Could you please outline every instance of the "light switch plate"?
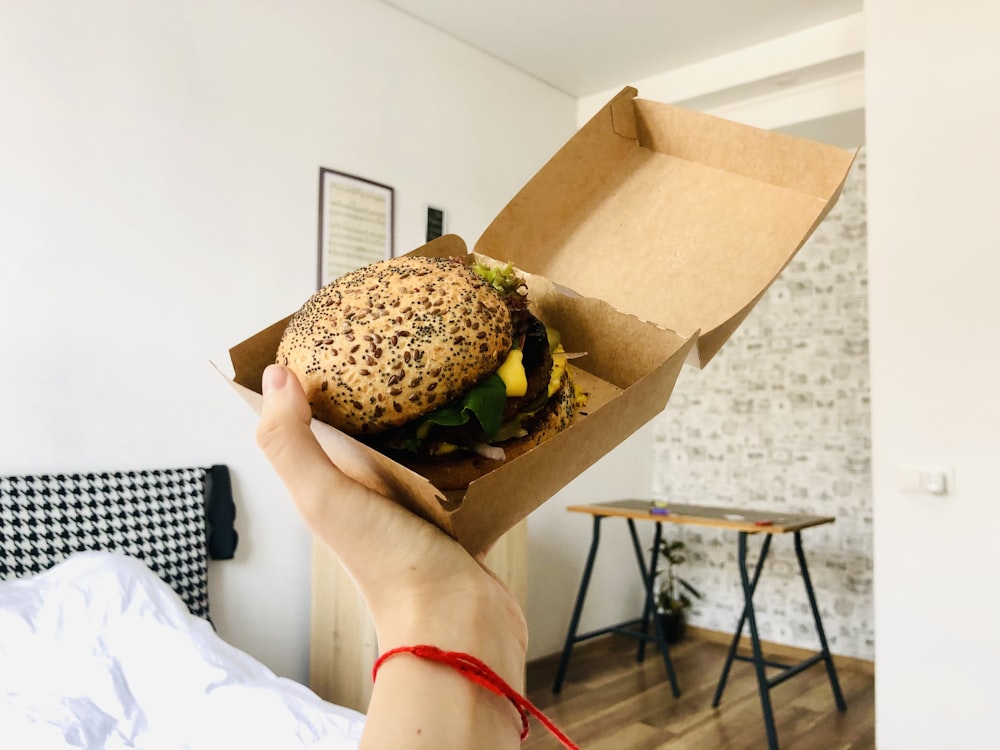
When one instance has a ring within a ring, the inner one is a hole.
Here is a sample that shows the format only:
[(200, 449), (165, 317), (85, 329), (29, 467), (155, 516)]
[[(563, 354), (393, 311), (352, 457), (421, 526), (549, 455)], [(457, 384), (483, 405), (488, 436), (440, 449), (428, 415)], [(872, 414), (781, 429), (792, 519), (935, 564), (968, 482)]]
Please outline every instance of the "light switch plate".
[(933, 467), (905, 466), (899, 468), (898, 477), (899, 489), (904, 492), (929, 494), (934, 495), (945, 495), (953, 493), (955, 481), (953, 468), (947, 467)]

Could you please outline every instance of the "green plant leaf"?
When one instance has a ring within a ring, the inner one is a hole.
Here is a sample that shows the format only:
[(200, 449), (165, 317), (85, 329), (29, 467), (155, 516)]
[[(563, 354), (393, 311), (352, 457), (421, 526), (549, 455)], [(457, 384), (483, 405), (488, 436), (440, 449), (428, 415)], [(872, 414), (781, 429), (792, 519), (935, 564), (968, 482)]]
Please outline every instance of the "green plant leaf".
[(699, 599), (703, 597), (702, 596), (699, 591), (690, 584), (690, 583), (683, 579), (677, 578), (677, 582), (694, 596)]

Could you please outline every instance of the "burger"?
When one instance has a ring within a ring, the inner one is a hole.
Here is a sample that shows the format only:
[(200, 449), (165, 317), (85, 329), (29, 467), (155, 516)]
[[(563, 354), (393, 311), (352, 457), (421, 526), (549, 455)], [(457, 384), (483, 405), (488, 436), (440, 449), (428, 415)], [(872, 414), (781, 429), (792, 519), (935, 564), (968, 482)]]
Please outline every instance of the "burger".
[(514, 267), (471, 255), (458, 258), (402, 257), (381, 261), (348, 273), (320, 289), (291, 318), (278, 346), (275, 361), (294, 370), (303, 386), (314, 417), (366, 443), (426, 477), (441, 490), (464, 489), (470, 482), (534, 447), (571, 424), (582, 397), (573, 386), (559, 333), (529, 312), (526, 283)]

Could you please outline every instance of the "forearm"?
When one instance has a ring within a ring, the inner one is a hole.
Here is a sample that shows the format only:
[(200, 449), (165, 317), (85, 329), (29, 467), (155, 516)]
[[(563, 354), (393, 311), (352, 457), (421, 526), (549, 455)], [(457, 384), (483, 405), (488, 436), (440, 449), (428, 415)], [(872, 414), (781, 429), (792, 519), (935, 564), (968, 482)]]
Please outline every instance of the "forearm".
[[(286, 368), (271, 365), (262, 376), (263, 406), (257, 441), (282, 478), (310, 530), (335, 553), (360, 590), (372, 614), (383, 655), (393, 648), (425, 645), (469, 654), (483, 662), (515, 690), (522, 690), (527, 636), (524, 617), (511, 592), (453, 539), (397, 503), (348, 477), (331, 463), (310, 429), (311, 411), (301, 386)], [(515, 748), (522, 732), (518, 712), (510, 701), (471, 681), (453, 668), (401, 653), (385, 662), (374, 687), (362, 746), (365, 750)]]

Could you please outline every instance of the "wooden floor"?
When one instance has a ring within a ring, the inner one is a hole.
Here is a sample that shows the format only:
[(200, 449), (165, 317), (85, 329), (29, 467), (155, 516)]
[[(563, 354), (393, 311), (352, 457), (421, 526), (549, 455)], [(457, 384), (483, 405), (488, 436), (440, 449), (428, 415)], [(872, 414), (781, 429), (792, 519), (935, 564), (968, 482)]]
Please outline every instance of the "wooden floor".
[[(748, 662), (734, 661), (720, 707), (714, 710), (710, 705), (727, 651), (726, 645), (689, 636), (670, 650), (682, 695), (676, 700), (672, 695), (661, 656), (651, 645), (643, 663), (636, 663), (636, 641), (619, 636), (608, 636), (575, 646), (561, 693), (555, 696), (551, 690), (559, 657), (548, 657), (528, 665), (528, 698), (584, 750), (766, 750), (767, 743), (753, 666)], [(849, 663), (838, 667), (838, 677), (848, 708), (843, 714), (836, 709), (825, 668), (819, 663), (772, 689), (771, 696), (780, 750), (874, 750), (874, 679), (870, 670)], [(555, 750), (563, 746), (534, 719), (524, 750)]]

